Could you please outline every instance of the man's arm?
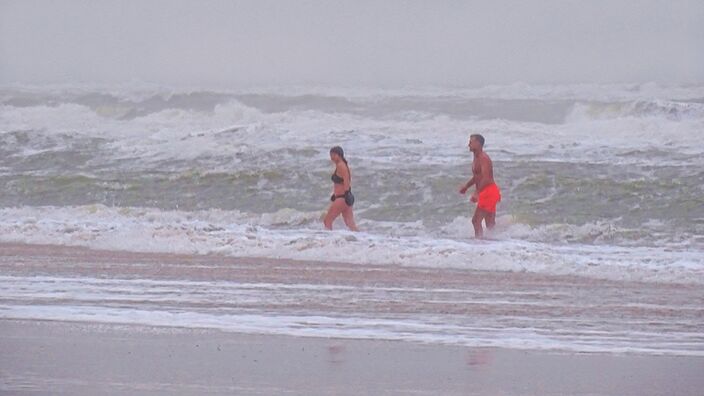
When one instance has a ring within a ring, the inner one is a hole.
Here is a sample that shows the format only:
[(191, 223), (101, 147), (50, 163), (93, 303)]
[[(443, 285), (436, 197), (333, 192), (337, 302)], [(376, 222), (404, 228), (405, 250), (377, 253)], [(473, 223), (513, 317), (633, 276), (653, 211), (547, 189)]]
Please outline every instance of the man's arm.
[(476, 177), (473, 176), (463, 187), (459, 189), (460, 194), (465, 194), (468, 189), (476, 182)]

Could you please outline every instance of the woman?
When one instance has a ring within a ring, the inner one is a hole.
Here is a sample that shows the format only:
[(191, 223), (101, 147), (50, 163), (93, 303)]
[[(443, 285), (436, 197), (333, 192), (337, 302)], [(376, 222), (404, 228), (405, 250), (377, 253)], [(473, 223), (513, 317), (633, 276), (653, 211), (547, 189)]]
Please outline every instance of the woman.
[(354, 202), (354, 197), (351, 191), (351, 175), (342, 147), (336, 146), (330, 149), (330, 159), (335, 165), (335, 170), (331, 178), (333, 182), (333, 193), (331, 197), (331, 203), (323, 222), (326, 229), (332, 230), (332, 225), (335, 219), (341, 214), (345, 223), (350, 230), (354, 231), (358, 231), (357, 227), (354, 221), (352, 206)]

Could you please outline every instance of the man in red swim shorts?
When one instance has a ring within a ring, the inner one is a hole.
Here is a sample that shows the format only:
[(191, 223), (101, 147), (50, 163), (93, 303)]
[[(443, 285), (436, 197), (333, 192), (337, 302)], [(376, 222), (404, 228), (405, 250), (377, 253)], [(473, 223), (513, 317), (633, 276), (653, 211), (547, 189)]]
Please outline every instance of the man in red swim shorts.
[(468, 146), (474, 157), (472, 167), (473, 177), (465, 184), (460, 188), (459, 193), (464, 194), (472, 185), (476, 185), (476, 192), (472, 194), (471, 201), (478, 203), (472, 219), (472, 223), (475, 231), (475, 238), (483, 238), (482, 220), (485, 221), (487, 229), (491, 229), (495, 226), (496, 206), (501, 199), (500, 191), (493, 178), (493, 167), (491, 159), (483, 150), (485, 140), (483, 136), (479, 134), (471, 134), (469, 141)]

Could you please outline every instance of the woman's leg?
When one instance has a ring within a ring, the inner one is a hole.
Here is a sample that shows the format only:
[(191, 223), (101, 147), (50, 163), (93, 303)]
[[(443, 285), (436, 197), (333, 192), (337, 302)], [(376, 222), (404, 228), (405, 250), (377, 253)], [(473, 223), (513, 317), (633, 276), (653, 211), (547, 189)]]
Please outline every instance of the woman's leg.
[(356, 225), (354, 220), (354, 216), (352, 207), (345, 205), (345, 208), (342, 213), (343, 219), (348, 228), (353, 231), (358, 231), (358, 229)]
[(338, 198), (330, 204), (328, 211), (325, 217), (323, 222), (326, 229), (332, 230), (332, 225), (334, 221), (344, 210), (347, 206), (342, 198)]

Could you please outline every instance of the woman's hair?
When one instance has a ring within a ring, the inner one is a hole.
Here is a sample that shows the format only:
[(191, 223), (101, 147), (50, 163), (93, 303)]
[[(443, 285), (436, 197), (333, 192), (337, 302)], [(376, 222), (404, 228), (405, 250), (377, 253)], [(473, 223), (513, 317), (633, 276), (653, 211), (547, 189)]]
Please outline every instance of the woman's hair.
[(334, 153), (337, 154), (347, 165), (347, 161), (344, 156), (344, 152), (341, 146), (335, 146), (330, 149), (330, 153)]

